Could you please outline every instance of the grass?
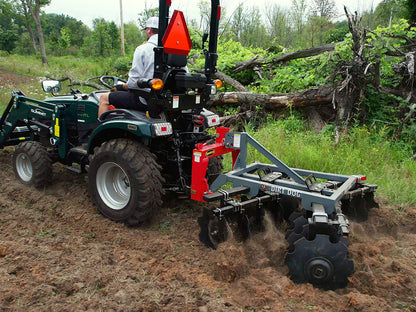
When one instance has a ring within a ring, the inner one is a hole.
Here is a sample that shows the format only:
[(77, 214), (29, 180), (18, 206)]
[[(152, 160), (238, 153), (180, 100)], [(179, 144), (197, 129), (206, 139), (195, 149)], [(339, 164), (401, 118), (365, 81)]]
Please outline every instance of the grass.
[[(39, 57), (31, 56), (10, 55), (8, 56), (0, 56), (1, 69), (34, 78), (33, 82), (27, 83), (23, 83), (18, 80), (13, 82), (7, 82), (4, 84), (0, 85), (0, 116), (7, 105), (11, 97), (11, 91), (20, 90), (27, 96), (42, 100), (51, 95), (44, 93), (41, 87), (41, 81), (48, 77), (61, 78), (67, 75), (71, 75), (78, 80), (85, 80), (92, 77), (100, 76), (107, 72), (111, 67), (112, 59), (83, 59), (71, 56), (65, 57), (58, 57), (48, 56), (49, 66), (43, 65)], [(69, 90), (67, 83), (63, 82), (63, 91)], [(82, 91), (91, 91), (91, 89)]]
[(49, 56), (48, 58), (49, 66), (43, 65), (38, 57), (32, 56), (11, 55), (9, 56), (0, 56), (0, 65), (5, 69), (16, 73), (34, 77), (59, 76), (72, 75), (78, 79), (86, 79), (90, 77), (102, 75), (106, 71), (107, 67), (110, 67), (111, 60), (107, 59), (90, 59), (74, 57), (73, 56), (57, 57)]

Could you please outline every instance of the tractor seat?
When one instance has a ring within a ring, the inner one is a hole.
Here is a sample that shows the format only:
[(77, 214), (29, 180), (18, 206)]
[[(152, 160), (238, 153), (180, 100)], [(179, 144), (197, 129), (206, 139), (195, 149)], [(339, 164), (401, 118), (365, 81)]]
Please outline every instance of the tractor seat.
[(168, 54), (167, 57), (167, 65), (171, 67), (178, 68), (185, 67), (187, 64), (187, 56), (185, 55), (172, 54)]

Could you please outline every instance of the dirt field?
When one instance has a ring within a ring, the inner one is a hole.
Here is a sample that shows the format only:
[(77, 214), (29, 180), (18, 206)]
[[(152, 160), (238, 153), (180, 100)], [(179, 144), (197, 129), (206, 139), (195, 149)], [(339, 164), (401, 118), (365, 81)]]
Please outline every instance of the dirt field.
[(219, 250), (210, 250), (198, 241), (199, 228), (196, 221), (200, 213), (201, 204), (166, 196), (164, 208), (151, 224), (138, 228), (132, 228), (110, 221), (99, 214), (91, 203), (87, 190), (86, 176), (76, 174), (59, 165), (55, 165), (52, 184), (40, 190), (23, 186), (15, 180), (11, 164), (12, 147), (0, 151), (0, 311), (231, 311), (416, 311), (416, 207), (393, 207), (381, 202), (381, 208), (372, 210), (368, 221), (359, 224), (352, 222), (351, 230), (350, 251), (355, 261), (355, 271), (346, 290), (322, 291), (308, 284), (296, 285), (286, 276), (284, 232), (274, 228), (257, 235), (245, 243), (229, 242), (222, 244)]

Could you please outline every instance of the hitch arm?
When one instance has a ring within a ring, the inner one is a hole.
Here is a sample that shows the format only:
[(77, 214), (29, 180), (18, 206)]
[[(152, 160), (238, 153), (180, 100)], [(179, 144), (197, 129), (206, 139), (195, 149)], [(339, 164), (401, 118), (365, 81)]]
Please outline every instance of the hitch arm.
[(226, 133), (229, 133), (229, 128), (223, 127), (217, 127), (216, 142), (213, 144), (201, 143), (197, 144), (195, 149), (193, 150), (192, 163), (191, 197), (191, 199), (204, 202), (203, 196), (209, 193), (209, 188), (206, 176), (209, 160), (211, 158), (226, 154), (232, 152), (233, 166), (239, 154), (240, 150), (225, 147), (224, 142)]

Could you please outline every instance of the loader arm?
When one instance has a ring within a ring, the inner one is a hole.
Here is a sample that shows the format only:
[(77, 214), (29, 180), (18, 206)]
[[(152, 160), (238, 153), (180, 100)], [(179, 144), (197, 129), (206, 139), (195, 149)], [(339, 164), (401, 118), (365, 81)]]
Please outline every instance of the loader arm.
[(58, 105), (46, 102), (28, 98), (20, 91), (13, 91), (11, 99), (5, 111), (0, 120), (0, 146), (16, 145), (20, 142), (28, 140), (35, 140), (38, 133), (42, 130), (50, 132), (51, 134), (50, 144), (59, 146), (59, 153), (64, 157), (67, 152), (66, 144), (62, 144), (66, 139), (65, 117), (64, 113), (65, 109), (65, 105)]

